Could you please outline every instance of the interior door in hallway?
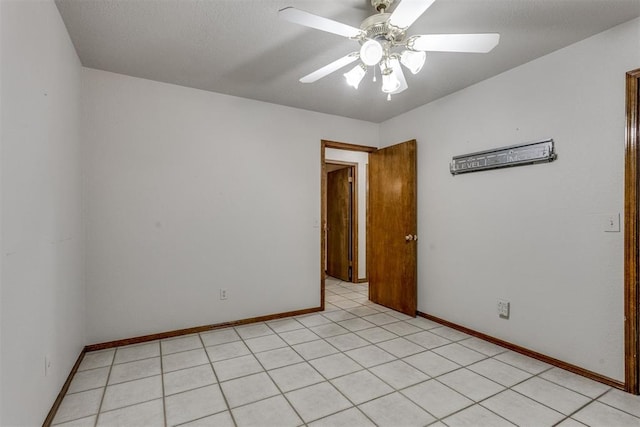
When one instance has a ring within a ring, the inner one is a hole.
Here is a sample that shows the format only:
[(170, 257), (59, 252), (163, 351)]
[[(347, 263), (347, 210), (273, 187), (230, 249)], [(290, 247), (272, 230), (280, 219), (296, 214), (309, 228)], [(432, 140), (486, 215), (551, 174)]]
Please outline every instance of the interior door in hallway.
[(327, 173), (327, 274), (344, 281), (351, 281), (352, 277), (351, 229), (351, 220), (352, 186), (351, 167), (347, 167)]
[(416, 140), (406, 142), (381, 149), (369, 154), (369, 215), (367, 237), (367, 251), (370, 300), (376, 303), (396, 310), (412, 316), (416, 316), (417, 306), (417, 186)]

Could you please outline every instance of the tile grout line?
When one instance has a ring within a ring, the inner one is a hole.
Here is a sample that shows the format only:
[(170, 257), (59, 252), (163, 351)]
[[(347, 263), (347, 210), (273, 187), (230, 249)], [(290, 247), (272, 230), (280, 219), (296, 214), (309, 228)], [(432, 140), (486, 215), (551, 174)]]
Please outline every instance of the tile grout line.
[(163, 350), (162, 347), (162, 340), (159, 340), (158, 345), (159, 349), (160, 367), (160, 371), (162, 390), (162, 399), (163, 415), (164, 427), (167, 427), (168, 422), (167, 421), (167, 414), (165, 396), (164, 372)]
[(113, 355), (109, 367), (109, 372), (108, 372), (104, 388), (96, 416), (96, 421), (95, 419), (94, 427), (97, 427), (105, 397), (106, 395), (107, 388), (109, 384), (109, 381), (113, 367), (113, 363), (115, 359), (117, 348), (113, 351)]
[[(237, 427), (237, 423), (234, 416), (225, 394), (222, 387), (220, 380), (217, 374), (204, 344), (204, 341), (200, 333), (197, 333), (198, 337), (202, 346), (203, 350), (204, 351), (214, 376), (216, 383), (221, 394), (223, 398), (225, 405), (235, 427)], [(216, 413), (208, 415), (207, 416), (218, 414)]]

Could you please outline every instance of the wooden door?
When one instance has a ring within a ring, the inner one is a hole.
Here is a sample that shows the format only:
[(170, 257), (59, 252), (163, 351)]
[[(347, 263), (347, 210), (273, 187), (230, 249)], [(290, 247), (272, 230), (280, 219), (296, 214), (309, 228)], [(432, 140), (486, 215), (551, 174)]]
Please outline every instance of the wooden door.
[(340, 280), (351, 281), (350, 235), (351, 193), (350, 166), (345, 168), (327, 173), (327, 274)]
[(412, 316), (416, 316), (417, 306), (417, 187), (416, 140), (406, 142), (381, 149), (369, 155), (369, 214), (367, 238), (367, 252), (370, 300), (377, 303)]

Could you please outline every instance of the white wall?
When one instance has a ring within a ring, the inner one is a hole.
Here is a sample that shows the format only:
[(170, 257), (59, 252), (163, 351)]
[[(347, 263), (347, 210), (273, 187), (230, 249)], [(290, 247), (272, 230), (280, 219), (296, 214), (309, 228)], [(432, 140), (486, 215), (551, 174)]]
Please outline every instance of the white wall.
[[(0, 2), (1, 18), (1, 74), (2, 96), (1, 125), (1, 255), (1, 395), (2, 409), (0, 425), (41, 425), (85, 343), (84, 326), (84, 293), (82, 259), (83, 243), (81, 213), (81, 185), (79, 137), (80, 63), (53, 1), (4, 1)], [(52, 368), (48, 376), (44, 376), (44, 355), (51, 356)]]
[[(367, 175), (368, 153), (364, 152), (351, 151), (338, 149), (325, 148), (325, 160), (334, 160), (353, 163), (357, 163), (357, 174), (358, 213), (358, 279), (367, 279), (366, 250), (366, 226), (367, 204)], [(377, 141), (371, 141), (369, 145), (376, 146)]]
[[(87, 285), (88, 341), (92, 343), (320, 306), (320, 139), (340, 140), (369, 145), (377, 143), (379, 125), (88, 69), (83, 70), (83, 138), (86, 142), (85, 162), (87, 177)], [(228, 301), (219, 301), (219, 288), (228, 289)]]
[[(381, 142), (418, 139), (419, 271), (418, 308), (422, 311), (623, 381), (623, 233), (604, 233), (598, 214), (623, 213), (623, 178), (625, 103), (625, 72), (640, 67), (640, 21), (636, 19), (381, 124)], [(555, 140), (559, 157), (554, 163), (452, 176), (447, 169), (452, 156), (549, 137)], [(496, 313), (496, 298), (510, 299), (512, 311), (510, 320), (499, 319)]]

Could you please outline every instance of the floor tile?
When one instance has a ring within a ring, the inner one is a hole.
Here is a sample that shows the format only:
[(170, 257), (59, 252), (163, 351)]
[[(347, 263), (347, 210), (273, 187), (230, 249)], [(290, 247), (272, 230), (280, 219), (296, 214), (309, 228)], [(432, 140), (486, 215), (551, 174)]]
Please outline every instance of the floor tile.
[(271, 377), (282, 391), (286, 392), (321, 382), (326, 380), (310, 365), (306, 362), (298, 364), (289, 366), (269, 371)]
[(343, 334), (347, 333), (350, 331), (337, 324), (332, 322), (332, 323), (316, 326), (310, 328), (314, 333), (323, 338), (325, 338)]
[(416, 318), (408, 320), (406, 321), (409, 323), (422, 329), (427, 330), (442, 326), (441, 324), (435, 322), (425, 318), (421, 317), (416, 317)]
[(380, 327), (371, 327), (371, 328), (360, 330), (356, 332), (357, 335), (363, 338), (372, 343), (377, 343), (395, 338), (398, 336), (392, 333), (387, 330)]
[(381, 326), (386, 324), (393, 323), (397, 321), (397, 319), (385, 313), (378, 313), (376, 314), (375, 314), (363, 317), (363, 319), (378, 326)]
[(160, 375), (157, 376), (111, 385), (106, 388), (101, 410), (107, 411), (160, 398), (162, 397), (162, 380)]
[(510, 422), (479, 405), (474, 405), (455, 414), (443, 420), (446, 425), (450, 427), (507, 427), (515, 425)]
[(537, 360), (512, 351), (508, 351), (497, 355), (494, 358), (501, 361), (533, 374), (538, 374), (551, 368), (551, 365), (545, 363)]
[(126, 426), (137, 426), (154, 427), (152, 426), (164, 427), (164, 409), (162, 399), (157, 399), (151, 401), (106, 412), (101, 412), (98, 418), (97, 427)]
[(224, 328), (226, 329), (216, 330), (209, 332), (201, 333), (200, 335), (204, 345), (208, 347), (211, 346), (228, 343), (240, 340), (240, 336), (237, 333), (233, 328)]
[(406, 314), (391, 310), (393, 311), (389, 311), (386, 313), (393, 317), (400, 320), (410, 320), (416, 318)]
[(459, 341), (458, 343), (464, 346), (486, 355), (492, 357), (498, 354), (508, 351), (507, 349), (494, 344), (475, 337)]
[(592, 426), (640, 426), (640, 419), (629, 414), (604, 404), (596, 401), (590, 404), (571, 417), (587, 425)]
[(333, 321), (333, 322), (337, 322), (354, 318), (356, 317), (356, 315), (348, 311), (342, 310), (332, 312), (323, 314), (324, 316), (325, 317)]
[(374, 327), (376, 325), (363, 319), (358, 317), (356, 318), (350, 319), (338, 322), (338, 324), (347, 329), (353, 332), (362, 330)]
[(331, 379), (363, 369), (363, 368), (351, 359), (341, 353), (331, 355), (311, 360), (309, 363), (327, 379)]
[(394, 392), (394, 389), (366, 370), (362, 370), (354, 373), (337, 378), (331, 381), (334, 385), (339, 390), (350, 400), (355, 404), (360, 404), (387, 394)]
[(118, 347), (115, 355), (114, 364), (123, 363), (160, 356), (160, 346), (159, 341), (153, 341), (153, 342), (122, 347)]
[(302, 362), (303, 360), (293, 349), (286, 347), (255, 354), (255, 356), (260, 362), (266, 370), (269, 370)]
[(339, 351), (323, 340), (317, 340), (292, 346), (293, 349), (302, 356), (305, 360), (310, 360), (332, 354)]
[(431, 329), (430, 332), (450, 340), (451, 341), (458, 341), (466, 339), (471, 338), (471, 336), (467, 334), (457, 330), (445, 326), (442, 326)]
[(244, 339), (248, 339), (267, 335), (274, 334), (273, 330), (268, 327), (265, 323), (257, 323), (244, 326), (240, 326), (235, 328), (236, 332)]
[(467, 397), (475, 401), (480, 401), (503, 390), (504, 387), (477, 374), (464, 368), (439, 376), (438, 380)]
[(381, 342), (376, 345), (391, 354), (399, 358), (402, 358), (407, 356), (425, 351), (424, 348), (414, 343), (403, 338), (400, 337), (392, 340)]
[(235, 341), (227, 343), (221, 344), (208, 347), (205, 349), (209, 358), (211, 362), (219, 361), (250, 354), (251, 352), (244, 342), (240, 341)]
[(321, 383), (286, 393), (286, 397), (303, 419), (307, 423), (323, 417), (351, 407), (351, 403), (328, 382)]
[(154, 358), (146, 359), (114, 365), (111, 369), (111, 372), (109, 376), (109, 385), (157, 375), (160, 375), (161, 371), (160, 357), (156, 357)]
[(353, 315), (361, 317), (364, 316), (371, 315), (379, 313), (379, 311), (373, 308), (364, 306), (362, 306), (353, 308), (347, 310), (348, 312), (353, 314)]
[(370, 371), (387, 383), (397, 389), (401, 389), (429, 379), (429, 377), (420, 371), (403, 361), (399, 360), (370, 368)]
[(309, 427), (376, 427), (358, 408), (351, 408), (313, 422), (309, 424)]
[(288, 346), (289, 345), (278, 336), (274, 334), (245, 340), (245, 343), (253, 353), (271, 350)]
[(325, 295), (325, 301), (328, 302), (334, 302), (347, 300), (348, 298), (339, 295), (333, 294), (329, 295)]
[(424, 331), (415, 334), (411, 334), (403, 337), (427, 349), (432, 349), (440, 347), (447, 345), (452, 342), (428, 331)]
[(466, 366), (487, 358), (487, 356), (456, 343), (455, 343), (444, 346), (432, 350), (436, 353), (462, 366)]
[(334, 305), (342, 309), (347, 309), (361, 306), (361, 303), (346, 299), (348, 300), (339, 301), (335, 301)]
[(359, 407), (375, 424), (381, 427), (396, 427), (400, 426), (407, 427), (413, 427), (424, 426), (434, 421), (435, 418), (405, 397), (397, 392), (360, 405)]
[(566, 415), (569, 415), (583, 406), (590, 402), (591, 399), (587, 397), (555, 384), (538, 377), (535, 377), (513, 387), (513, 390)]
[(381, 326), (385, 329), (399, 336), (402, 336), (417, 333), (423, 331), (418, 327), (413, 325), (405, 321), (398, 321), (400, 322), (391, 323)]
[(250, 403), (255, 402), (262, 399), (281, 394), (269, 376), (264, 372), (255, 374), (232, 380), (220, 384), (224, 395), (230, 408), (233, 408)]
[(294, 345), (312, 341), (317, 340), (321, 338), (308, 329), (303, 329), (286, 332), (280, 333), (279, 336), (290, 345)]
[(430, 380), (410, 387), (402, 391), (403, 396), (404, 395), (430, 413), (438, 418), (442, 418), (473, 404), (474, 402), (446, 386), (435, 380)]
[(220, 382), (263, 371), (262, 367), (253, 355), (249, 355), (212, 363), (217, 377)]
[(506, 387), (510, 387), (531, 377), (532, 374), (519, 369), (494, 359), (486, 359), (467, 367), (467, 368), (496, 382)]
[(167, 426), (174, 426), (181, 423), (194, 420), (223, 411), (227, 409), (224, 399), (217, 384), (176, 394), (165, 398), (165, 402), (167, 422)]
[(203, 348), (199, 349), (191, 350), (167, 355), (162, 357), (162, 366), (163, 372), (170, 372), (170, 371), (182, 369), (209, 363), (209, 360)]
[(102, 388), (77, 393), (73, 394), (69, 394), (65, 396), (57, 412), (53, 422), (55, 424), (87, 417), (87, 416), (97, 414), (104, 391)]
[(302, 317), (298, 317), (297, 320), (306, 327), (309, 328), (333, 322), (320, 314), (313, 314), (311, 315), (307, 315)]
[(75, 374), (69, 387), (67, 393), (71, 394), (96, 388), (105, 387), (109, 373), (109, 367), (104, 367), (84, 371), (80, 371)]
[(234, 422), (229, 411), (224, 411), (214, 415), (208, 416), (189, 422), (180, 425), (180, 427), (236, 427)]
[(556, 427), (585, 427), (585, 424), (579, 422), (571, 418), (567, 418), (555, 426)]
[(366, 368), (385, 363), (397, 359), (393, 355), (371, 344), (370, 346), (358, 348), (344, 353)]
[(195, 334), (177, 338), (173, 338), (161, 341), (161, 346), (162, 354), (166, 355), (178, 352), (181, 352), (189, 350), (199, 349), (203, 347), (201, 340), (199, 335)]
[(267, 324), (274, 332), (278, 333), (290, 331), (300, 329), (305, 327), (295, 319), (291, 318), (286, 319), (277, 320), (268, 322)]
[(240, 407), (231, 410), (237, 423), (238, 427), (265, 427), (269, 426), (286, 427), (293, 427), (301, 425), (302, 421), (281, 394), (270, 398)]
[(562, 414), (510, 390), (507, 390), (480, 403), (485, 407), (519, 426), (525, 427), (528, 426), (536, 427), (541, 426), (551, 426), (557, 423), (565, 417)]
[(404, 358), (403, 359), (404, 361), (415, 367), (424, 373), (432, 377), (436, 377), (460, 368), (461, 366), (433, 352), (425, 352)]
[(616, 389), (612, 389), (597, 400), (608, 405), (629, 413), (637, 417), (640, 417), (640, 396), (627, 393)]
[(594, 398), (598, 397), (609, 390), (611, 388), (606, 385), (558, 368), (553, 368), (539, 375), (543, 378), (590, 397)]
[(111, 350), (100, 351), (94, 352), (89, 352), (85, 354), (81, 363), (77, 371), (82, 371), (92, 369), (109, 366), (112, 364), (115, 352), (115, 348)]
[(327, 338), (324, 340), (341, 351), (346, 351), (365, 346), (369, 345), (369, 342), (365, 340), (359, 336), (353, 333), (345, 334)]
[(166, 396), (209, 385), (216, 383), (216, 379), (214, 375), (213, 370), (210, 364), (189, 368), (171, 372), (164, 374), (164, 392)]
[(78, 419), (58, 424), (55, 424), (55, 427), (95, 427), (96, 420), (97, 416), (93, 415), (88, 417)]

